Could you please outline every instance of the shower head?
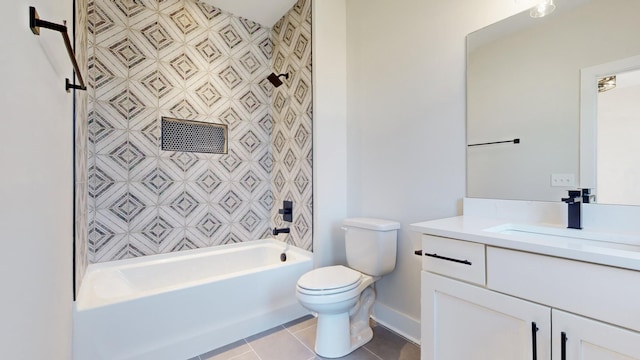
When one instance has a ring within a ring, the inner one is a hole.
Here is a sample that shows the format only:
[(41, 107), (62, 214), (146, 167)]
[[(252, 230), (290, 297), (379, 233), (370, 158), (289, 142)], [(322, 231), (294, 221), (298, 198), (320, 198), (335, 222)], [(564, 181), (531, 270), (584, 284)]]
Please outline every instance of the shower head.
[(267, 78), (273, 85), (274, 87), (278, 87), (284, 83), (280, 80), (280, 77), (284, 76), (287, 80), (289, 77), (289, 73), (282, 74), (276, 75), (275, 73), (271, 73)]

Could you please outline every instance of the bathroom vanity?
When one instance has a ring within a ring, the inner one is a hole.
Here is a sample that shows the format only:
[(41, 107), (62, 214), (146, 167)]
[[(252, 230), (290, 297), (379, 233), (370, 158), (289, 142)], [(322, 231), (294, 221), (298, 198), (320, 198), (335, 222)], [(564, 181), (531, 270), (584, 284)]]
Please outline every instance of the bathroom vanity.
[[(526, 360), (640, 360), (640, 223), (640, 206), (622, 206), (606, 204), (640, 205), (637, 199), (637, 163), (606, 155), (624, 142), (618, 137), (608, 141), (606, 126), (620, 124), (603, 116), (598, 110), (599, 83), (604, 77), (640, 69), (640, 43), (632, 28), (640, 25), (637, 19), (640, 2), (624, 0), (576, 0), (558, 5), (557, 12), (541, 21), (525, 11), (469, 34), (467, 44), (467, 190), (463, 216), (413, 224), (411, 228), (421, 236), (422, 278), (422, 360)], [(597, 191), (598, 205), (575, 203), (579, 187)], [(569, 189), (577, 193), (564, 199), (569, 205), (560, 203)], [(616, 116), (629, 105), (619, 102)], [(638, 152), (625, 148), (623, 156)], [(620, 126), (622, 134), (635, 132)]]
[(562, 226), (518, 223), (469, 215), (412, 224), (411, 229), (421, 235), (422, 247), (421, 305), (422, 309), (422, 360), (528, 360), (532, 359), (575, 360), (621, 360), (640, 359), (640, 247), (635, 236), (567, 229)]

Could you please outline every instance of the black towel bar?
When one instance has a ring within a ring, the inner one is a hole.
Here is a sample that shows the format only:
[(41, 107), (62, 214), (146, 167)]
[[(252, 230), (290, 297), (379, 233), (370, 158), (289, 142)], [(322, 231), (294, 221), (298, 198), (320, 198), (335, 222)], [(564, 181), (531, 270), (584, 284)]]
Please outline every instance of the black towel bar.
[(35, 7), (31, 6), (29, 8), (29, 22), (31, 30), (35, 35), (40, 35), (40, 27), (45, 28), (60, 32), (63, 38), (67, 52), (69, 56), (80, 85), (72, 84), (67, 77), (65, 83), (65, 88), (68, 93), (70, 88), (82, 90), (86, 90), (86, 86), (78, 65), (68, 34), (66, 23), (66, 20), (62, 25), (46, 21), (40, 19)]
[(477, 146), (488, 145), (504, 143), (511, 143), (518, 144), (520, 143), (520, 139), (518, 138), (514, 138), (516, 139), (510, 140), (500, 141), (483, 143), (469, 144), (468, 147)]

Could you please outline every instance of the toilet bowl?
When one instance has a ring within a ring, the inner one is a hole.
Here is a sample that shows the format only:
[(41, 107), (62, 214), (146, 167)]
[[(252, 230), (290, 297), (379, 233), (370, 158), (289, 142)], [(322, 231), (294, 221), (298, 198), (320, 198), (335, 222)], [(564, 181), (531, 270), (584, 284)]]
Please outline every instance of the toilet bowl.
[(375, 298), (374, 283), (383, 276), (391, 272), (395, 266), (397, 234), (399, 223), (386, 220), (362, 218), (344, 220), (346, 253), (348, 266), (338, 265), (317, 268), (301, 276), (296, 285), (296, 296), (302, 306), (317, 314), (317, 322), (315, 352), (324, 358), (338, 358), (348, 354), (371, 340), (373, 333), (369, 323), (369, 319)]
[(302, 276), (299, 280), (296, 287), (297, 300), (306, 308), (318, 314), (315, 351), (318, 355), (328, 358), (341, 357), (353, 351), (371, 340), (373, 334), (368, 322), (375, 296), (374, 292), (371, 286), (378, 279), (341, 265), (315, 269)]

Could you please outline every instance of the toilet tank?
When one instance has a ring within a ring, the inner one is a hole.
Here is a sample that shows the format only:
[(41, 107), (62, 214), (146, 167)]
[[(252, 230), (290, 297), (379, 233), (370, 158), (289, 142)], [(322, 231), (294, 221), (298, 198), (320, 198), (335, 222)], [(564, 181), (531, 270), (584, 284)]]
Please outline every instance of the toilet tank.
[(395, 268), (397, 243), (397, 232), (400, 227), (398, 222), (388, 220), (369, 218), (350, 218), (343, 221), (343, 228), (345, 231), (345, 248), (348, 267), (372, 276), (382, 276), (388, 274)]

